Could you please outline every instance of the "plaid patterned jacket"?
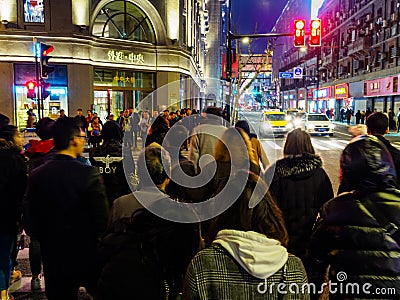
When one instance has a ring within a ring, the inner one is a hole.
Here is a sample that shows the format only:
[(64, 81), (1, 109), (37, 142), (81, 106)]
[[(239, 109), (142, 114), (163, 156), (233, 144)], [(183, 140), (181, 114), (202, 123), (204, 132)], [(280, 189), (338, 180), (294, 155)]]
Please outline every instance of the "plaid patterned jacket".
[[(183, 292), (183, 298), (192, 300), (203, 299), (233, 300), (258, 299), (310, 299), (308, 293), (301, 293), (302, 284), (307, 284), (307, 276), (303, 265), (300, 259), (290, 254), (287, 262), (283, 268), (272, 276), (265, 280), (256, 278), (246, 272), (222, 246), (213, 243), (210, 247), (200, 252), (194, 257), (189, 266), (186, 275)], [(279, 284), (283, 283), (287, 286), (278, 289)], [(298, 290), (293, 285), (297, 284)], [(278, 294), (278, 290), (284, 291)]]

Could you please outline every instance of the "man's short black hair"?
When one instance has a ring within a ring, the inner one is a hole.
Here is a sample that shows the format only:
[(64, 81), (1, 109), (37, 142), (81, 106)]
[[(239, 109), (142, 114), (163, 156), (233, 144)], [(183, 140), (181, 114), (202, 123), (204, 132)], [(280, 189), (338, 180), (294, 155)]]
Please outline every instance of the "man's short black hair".
[(374, 135), (384, 135), (386, 132), (389, 126), (389, 120), (387, 115), (381, 112), (376, 112), (369, 115), (366, 121), (366, 125), (370, 134)]
[(68, 148), (71, 140), (76, 136), (80, 135), (80, 129), (76, 124), (76, 122), (74, 118), (68, 117), (66, 118), (59, 118), (52, 127), (53, 136), (55, 148), (58, 150), (64, 150)]
[(77, 111), (82, 111), (82, 109), (80, 108), (78, 108)]
[(222, 113), (221, 108), (213, 106), (210, 106), (206, 108), (205, 111), (206, 114), (210, 114), (220, 117), (222, 117)]
[(46, 117), (41, 119), (37, 122), (36, 129), (36, 133), (42, 141), (43, 140), (47, 140), (52, 138), (52, 127), (54, 126), (55, 122), (55, 121), (48, 117)]

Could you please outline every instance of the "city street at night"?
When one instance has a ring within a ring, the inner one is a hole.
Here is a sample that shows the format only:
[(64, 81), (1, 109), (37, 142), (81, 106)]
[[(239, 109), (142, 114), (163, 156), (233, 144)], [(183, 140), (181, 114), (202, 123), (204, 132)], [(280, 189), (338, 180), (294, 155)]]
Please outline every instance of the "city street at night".
[(172, 300), (345, 299), (400, 299), (400, 0), (16, 0), (0, 0), (0, 300), (99, 300), (130, 299)]

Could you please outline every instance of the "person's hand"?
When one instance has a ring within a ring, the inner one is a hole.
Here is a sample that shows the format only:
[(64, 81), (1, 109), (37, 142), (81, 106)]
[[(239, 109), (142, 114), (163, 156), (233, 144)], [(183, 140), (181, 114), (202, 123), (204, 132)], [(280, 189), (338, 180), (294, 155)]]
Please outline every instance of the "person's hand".
[(356, 124), (358, 125), (348, 127), (348, 131), (354, 136), (365, 135), (367, 134), (367, 129), (366, 125), (362, 124)]

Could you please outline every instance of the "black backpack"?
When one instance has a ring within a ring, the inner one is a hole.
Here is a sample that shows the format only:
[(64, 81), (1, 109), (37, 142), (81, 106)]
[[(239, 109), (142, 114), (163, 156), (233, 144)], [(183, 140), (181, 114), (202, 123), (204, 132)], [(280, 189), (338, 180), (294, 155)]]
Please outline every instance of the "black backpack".
[(98, 286), (98, 299), (177, 299), (182, 289), (183, 278), (188, 264), (197, 251), (199, 235), (195, 225), (176, 223), (162, 219), (143, 209), (128, 220), (121, 220), (120, 230), (105, 235), (100, 246), (100, 251), (104, 266), (102, 270)]

